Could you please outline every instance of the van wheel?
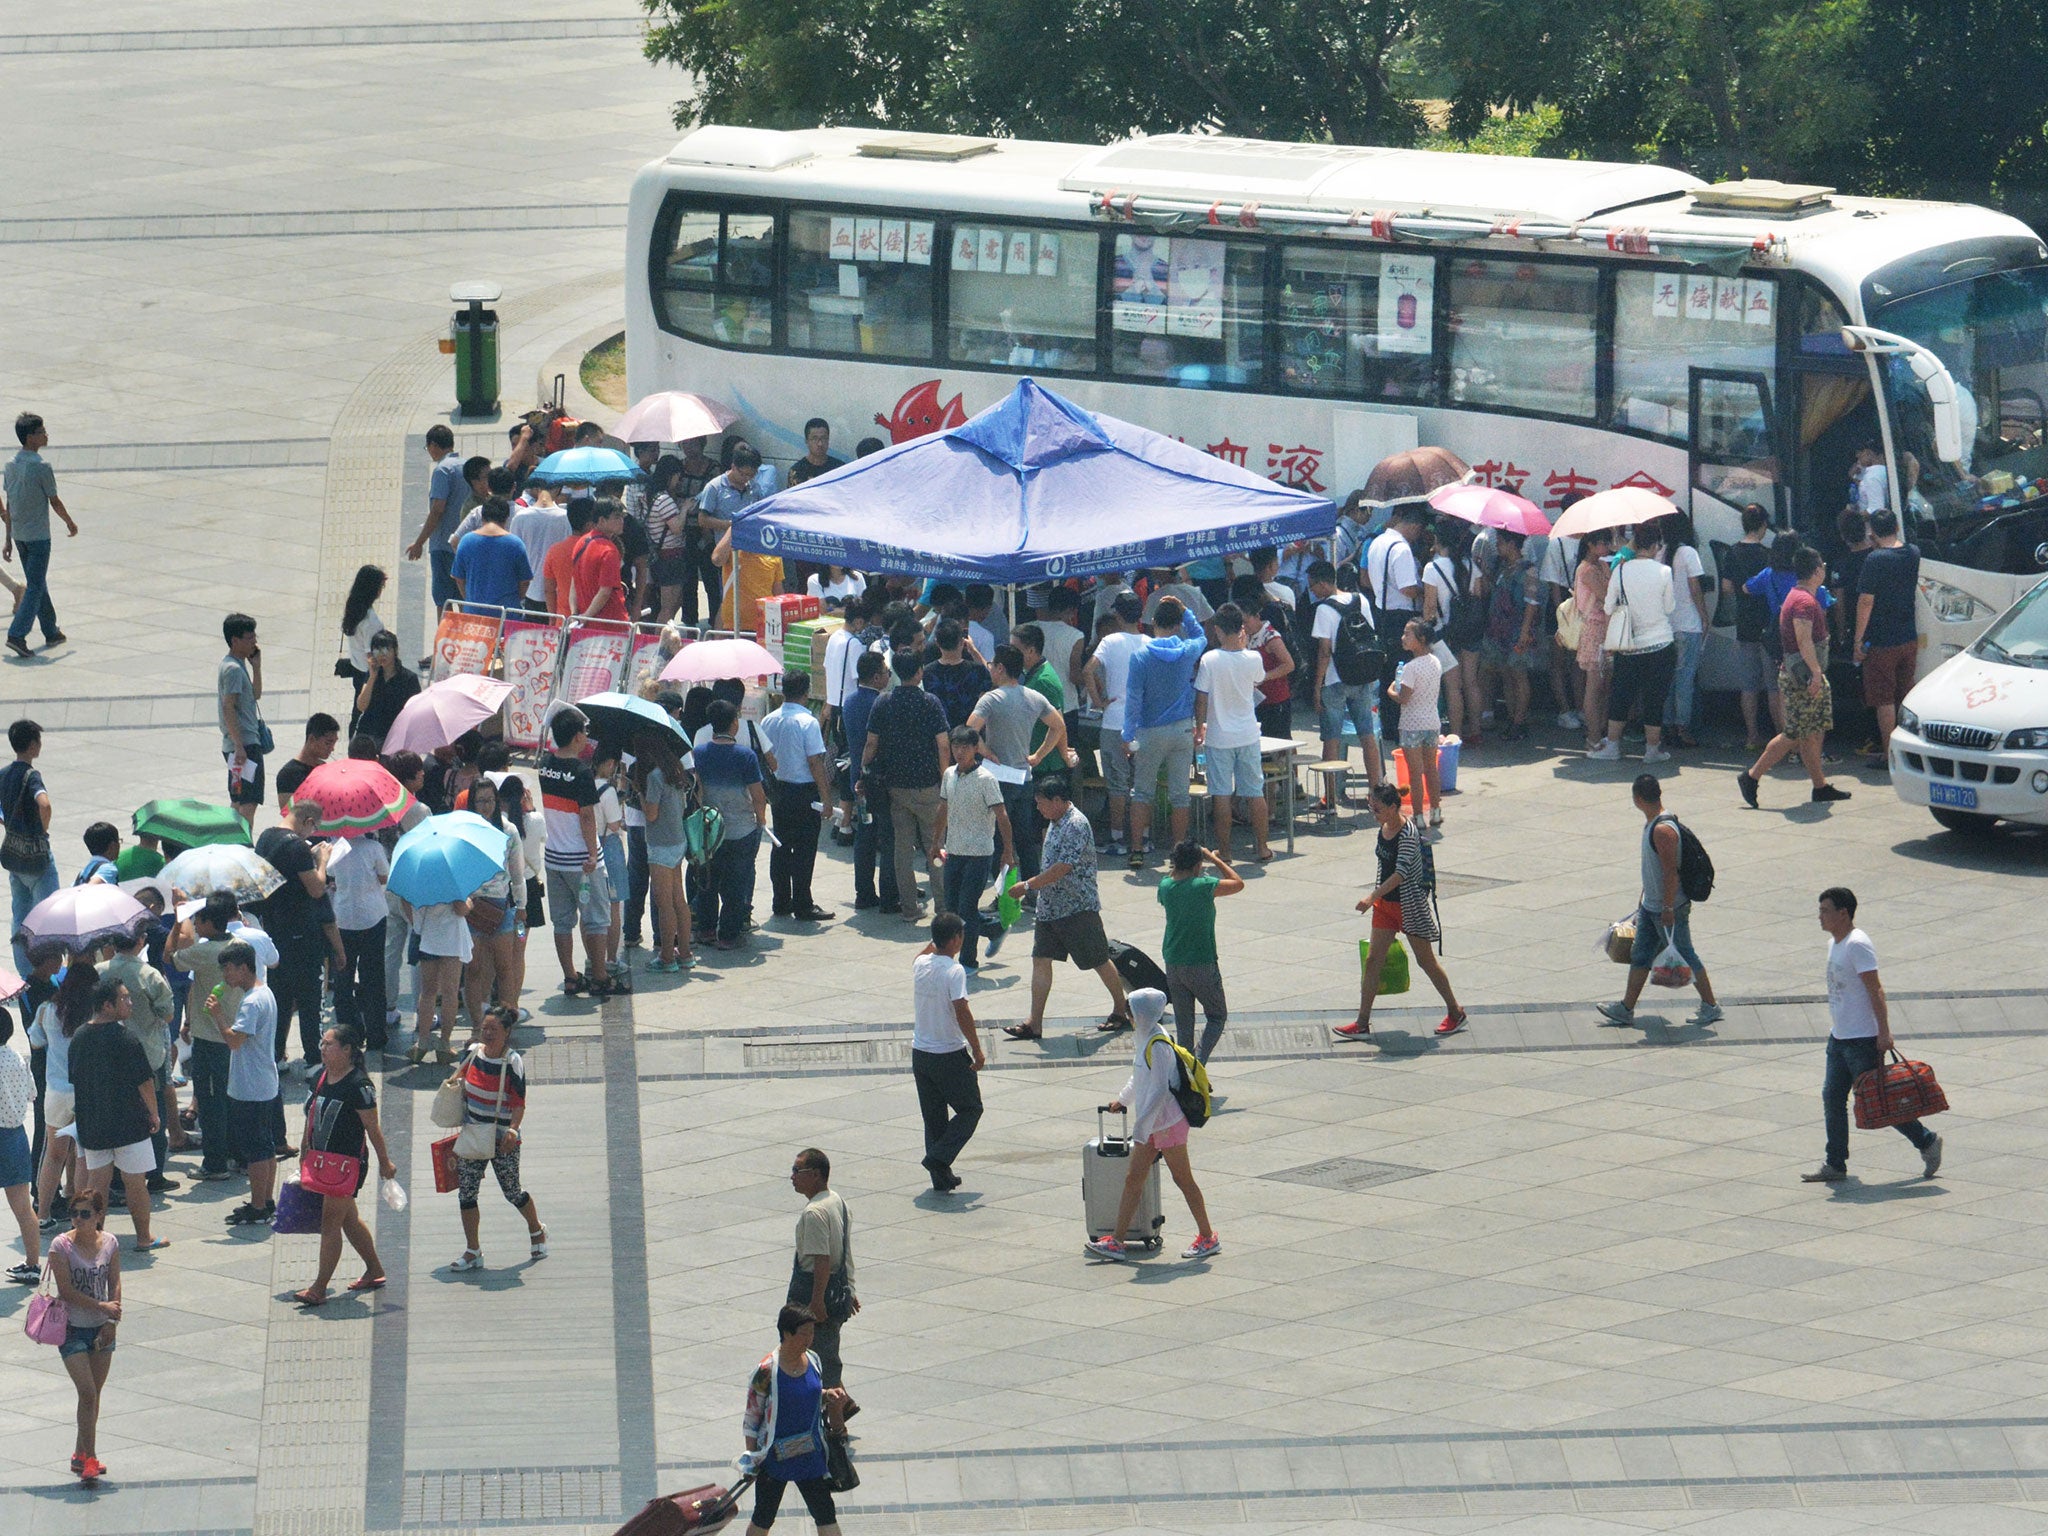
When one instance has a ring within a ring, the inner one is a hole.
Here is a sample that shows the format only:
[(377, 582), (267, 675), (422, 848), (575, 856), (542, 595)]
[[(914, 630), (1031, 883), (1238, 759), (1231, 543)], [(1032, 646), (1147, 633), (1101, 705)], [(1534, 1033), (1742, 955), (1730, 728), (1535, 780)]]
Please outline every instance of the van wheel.
[(1998, 818), (1987, 815), (1950, 809), (1930, 808), (1930, 813), (1939, 824), (1946, 829), (1960, 834), (1980, 837), (1992, 835), (1998, 826)]

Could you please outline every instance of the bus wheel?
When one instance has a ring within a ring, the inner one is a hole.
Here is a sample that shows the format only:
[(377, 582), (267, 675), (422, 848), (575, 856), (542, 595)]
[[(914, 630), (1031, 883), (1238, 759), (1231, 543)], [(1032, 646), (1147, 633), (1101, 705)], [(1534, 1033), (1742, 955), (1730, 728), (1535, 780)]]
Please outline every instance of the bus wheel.
[(1992, 835), (1998, 826), (1998, 818), (1978, 813), (1930, 807), (1930, 813), (1943, 828), (1959, 834), (1981, 837)]

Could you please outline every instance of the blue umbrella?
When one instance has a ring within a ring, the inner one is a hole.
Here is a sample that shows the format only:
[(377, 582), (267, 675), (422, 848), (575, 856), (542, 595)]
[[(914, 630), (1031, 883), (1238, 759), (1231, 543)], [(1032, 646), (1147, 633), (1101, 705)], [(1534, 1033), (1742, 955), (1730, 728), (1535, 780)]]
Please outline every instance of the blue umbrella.
[(416, 907), (452, 902), (470, 897), (492, 877), (504, 871), (507, 854), (507, 833), (471, 811), (459, 811), (431, 816), (398, 839), (388, 878), (388, 889)]
[(594, 446), (586, 446), (559, 451), (544, 458), (529, 476), (531, 482), (547, 485), (582, 484), (623, 481), (636, 483), (646, 479), (645, 474), (631, 457), (617, 450)]

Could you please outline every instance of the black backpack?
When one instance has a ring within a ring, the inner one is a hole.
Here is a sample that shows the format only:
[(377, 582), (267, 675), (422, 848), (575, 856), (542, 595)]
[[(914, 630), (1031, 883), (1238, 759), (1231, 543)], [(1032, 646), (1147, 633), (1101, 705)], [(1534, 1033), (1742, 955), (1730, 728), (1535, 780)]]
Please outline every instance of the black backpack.
[(1374, 682), (1384, 673), (1386, 658), (1368, 610), (1368, 600), (1362, 592), (1352, 604), (1339, 603), (1334, 597), (1323, 600), (1322, 606), (1333, 608), (1338, 616), (1337, 633), (1332, 641), (1331, 660), (1340, 682), (1347, 686), (1356, 686)]
[(1714, 865), (1702, 842), (1693, 831), (1674, 816), (1662, 817), (1677, 829), (1680, 842), (1678, 866), (1678, 883), (1681, 894), (1689, 901), (1702, 902), (1710, 899), (1716, 876)]

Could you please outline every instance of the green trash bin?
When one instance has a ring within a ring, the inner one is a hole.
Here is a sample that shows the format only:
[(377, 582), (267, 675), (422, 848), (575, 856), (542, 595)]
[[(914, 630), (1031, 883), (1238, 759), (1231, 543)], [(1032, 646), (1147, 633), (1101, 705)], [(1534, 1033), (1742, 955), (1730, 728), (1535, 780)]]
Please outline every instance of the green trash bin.
[(458, 412), (465, 416), (493, 416), (498, 412), (500, 386), (497, 318), (494, 311), (485, 307), (499, 299), (500, 291), (494, 284), (457, 284), (451, 291), (451, 301), (461, 305), (451, 320)]

